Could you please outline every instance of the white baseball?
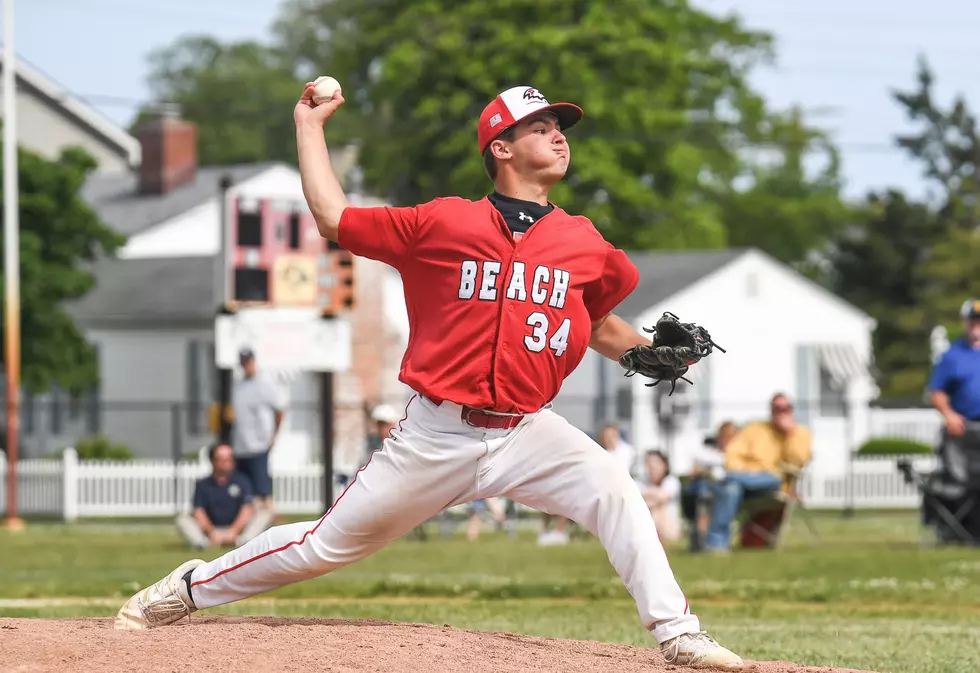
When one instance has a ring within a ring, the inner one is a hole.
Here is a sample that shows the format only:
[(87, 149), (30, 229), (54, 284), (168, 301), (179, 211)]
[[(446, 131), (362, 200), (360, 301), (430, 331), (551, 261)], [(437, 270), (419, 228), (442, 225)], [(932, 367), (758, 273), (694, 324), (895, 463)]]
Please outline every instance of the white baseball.
[(317, 105), (331, 101), (337, 93), (340, 93), (341, 89), (339, 82), (335, 78), (328, 76), (320, 76), (314, 81), (315, 91), (313, 98), (313, 102)]

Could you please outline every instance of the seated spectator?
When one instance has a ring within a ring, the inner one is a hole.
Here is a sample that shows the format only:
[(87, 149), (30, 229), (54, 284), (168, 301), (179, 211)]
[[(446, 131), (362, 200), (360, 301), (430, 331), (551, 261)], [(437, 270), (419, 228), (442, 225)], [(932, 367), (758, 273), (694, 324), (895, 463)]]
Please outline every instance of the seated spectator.
[(781, 489), (786, 477), (786, 467), (801, 468), (810, 461), (812, 453), (812, 435), (809, 429), (798, 424), (793, 415), (793, 407), (787, 396), (780, 393), (771, 398), (769, 421), (750, 423), (737, 433), (725, 449), (725, 478), (710, 483), (713, 502), (706, 546), (709, 551), (728, 551), (732, 524), (746, 495), (758, 495), (775, 492)]
[(680, 480), (674, 475), (670, 474), (669, 460), (665, 454), (656, 450), (650, 450), (645, 455), (646, 477), (638, 481), (641, 492), (654, 520), (660, 538), (665, 541), (675, 541), (681, 539), (682, 527), (680, 506), (681, 488)]
[(600, 430), (598, 443), (618, 461), (628, 473), (632, 474), (635, 453), (632, 445), (625, 441), (619, 428), (614, 424), (607, 424)]
[(473, 541), (477, 540), (481, 532), (484, 514), (489, 512), (498, 529), (503, 527), (506, 517), (506, 513), (504, 508), (500, 503), (498, 498), (494, 498), (478, 499), (470, 502), (468, 508), (470, 512), (470, 516), (467, 528), (467, 536), (468, 540)]
[(699, 551), (706, 537), (709, 523), (709, 510), (711, 490), (710, 483), (724, 478), (724, 453), (728, 445), (737, 432), (737, 427), (732, 421), (725, 421), (720, 426), (715, 436), (706, 438), (702, 447), (694, 453), (689, 481), (682, 493), (681, 500), (684, 518), (689, 522), (690, 551)]
[(253, 492), (251, 483), (245, 475), (235, 470), (235, 461), (232, 449), (228, 444), (219, 444), (210, 448), (209, 455), (212, 465), (212, 474), (197, 482), (193, 498), (193, 513), (183, 514), (177, 518), (177, 527), (189, 544), (199, 549), (204, 549), (210, 546), (240, 546), (266, 529), (271, 523), (271, 514), (266, 510), (257, 511), (253, 504)]

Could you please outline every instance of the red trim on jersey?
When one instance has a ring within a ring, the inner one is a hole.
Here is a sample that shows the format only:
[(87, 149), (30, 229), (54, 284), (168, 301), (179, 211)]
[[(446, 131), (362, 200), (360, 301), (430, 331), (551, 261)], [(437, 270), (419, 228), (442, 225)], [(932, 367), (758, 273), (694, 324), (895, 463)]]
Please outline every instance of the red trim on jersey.
[[(341, 494), (328, 510), (317, 522), (313, 528), (305, 532), (299, 540), (293, 540), (282, 546), (250, 558), (236, 565), (221, 571), (207, 579), (191, 583), (191, 589), (208, 583), (234, 570), (238, 569), (263, 558), (283, 551), (292, 546), (302, 545), (308, 537), (314, 534), (322, 523), (342, 499), (347, 492), (355, 483), (358, 475), (368, 467), (374, 455), (384, 449), (379, 449), (372, 452), (364, 466), (357, 470), (354, 477)], [(409, 406), (416, 396), (413, 396), (406, 405), (404, 417), (400, 420), (397, 427), (400, 431), (402, 423), (407, 419)]]

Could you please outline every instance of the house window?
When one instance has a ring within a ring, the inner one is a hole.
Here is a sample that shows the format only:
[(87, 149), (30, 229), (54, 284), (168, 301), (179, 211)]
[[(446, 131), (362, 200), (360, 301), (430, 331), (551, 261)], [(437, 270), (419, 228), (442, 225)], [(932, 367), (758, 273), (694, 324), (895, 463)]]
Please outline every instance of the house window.
[(22, 393), (22, 422), (21, 420), (23, 431), (25, 436), (32, 436), (36, 429), (36, 408), (34, 395), (30, 393)]
[(91, 344), (93, 350), (96, 363), (96, 369), (99, 373), (96, 382), (86, 394), (86, 407), (87, 411), (86, 428), (87, 434), (92, 435), (100, 433), (102, 428), (101, 421), (100, 396), (101, 392), (100, 382), (101, 380), (101, 367), (100, 363), (101, 349), (100, 344)]
[(187, 402), (186, 419), (187, 433), (194, 435), (203, 433), (207, 425), (207, 416), (209, 400), (216, 399), (217, 378), (212, 364), (214, 360), (214, 344), (210, 341), (191, 340), (188, 344), (187, 352), (186, 391)]
[(844, 393), (835, 384), (832, 377), (827, 368), (821, 365), (819, 369), (819, 380), (820, 384), (819, 393), (819, 397), (820, 415), (824, 417), (841, 417), (845, 415), (845, 411), (846, 399)]
[(64, 411), (65, 393), (56, 384), (52, 389), (50, 397), (50, 431), (54, 436), (62, 433), (64, 429)]

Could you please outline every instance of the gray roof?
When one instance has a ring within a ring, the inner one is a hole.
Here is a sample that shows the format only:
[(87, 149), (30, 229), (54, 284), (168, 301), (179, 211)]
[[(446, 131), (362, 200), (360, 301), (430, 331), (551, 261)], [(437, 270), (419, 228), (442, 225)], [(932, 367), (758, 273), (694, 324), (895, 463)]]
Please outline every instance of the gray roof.
[(73, 318), (86, 327), (113, 327), (130, 328), (148, 324), (196, 324), (213, 319), (217, 309), (213, 296), (214, 266), (215, 257), (189, 257), (121, 260), (103, 260), (96, 263), (93, 268), (98, 285), (79, 301), (65, 306)]
[(91, 174), (82, 189), (81, 194), (85, 201), (95, 209), (104, 223), (122, 234), (129, 236), (184, 213), (218, 195), (220, 178), (227, 173), (235, 184), (244, 181), (272, 167), (275, 163), (259, 163), (243, 165), (199, 167), (194, 180), (163, 195), (140, 195), (137, 191), (139, 173), (119, 174)]
[(616, 314), (627, 320), (632, 320), (644, 311), (684, 289), (688, 286), (731, 262), (747, 252), (745, 248), (731, 248), (733, 249), (648, 252), (632, 252), (628, 253), (631, 260), (637, 267), (640, 277), (637, 287), (616, 309)]

